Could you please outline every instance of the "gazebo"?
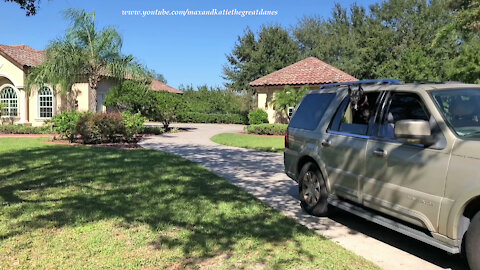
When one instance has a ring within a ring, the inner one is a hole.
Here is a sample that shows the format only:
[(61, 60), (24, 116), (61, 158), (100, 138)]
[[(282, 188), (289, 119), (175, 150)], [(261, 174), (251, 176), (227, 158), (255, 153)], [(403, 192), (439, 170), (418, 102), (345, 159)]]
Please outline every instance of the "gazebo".
[(264, 109), (268, 114), (269, 122), (272, 123), (284, 122), (285, 117), (276, 113), (271, 103), (276, 91), (282, 91), (286, 85), (295, 88), (306, 86), (312, 89), (318, 88), (324, 84), (329, 83), (352, 81), (358, 80), (356, 78), (335, 67), (332, 66), (314, 57), (309, 57), (305, 59), (250, 82), (250, 86), (256, 90), (258, 94), (258, 108)]

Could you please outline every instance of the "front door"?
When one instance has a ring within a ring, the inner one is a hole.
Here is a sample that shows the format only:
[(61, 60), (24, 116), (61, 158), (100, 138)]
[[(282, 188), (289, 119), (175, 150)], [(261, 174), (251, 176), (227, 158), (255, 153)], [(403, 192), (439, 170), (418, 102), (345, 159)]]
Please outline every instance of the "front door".
[[(437, 229), (440, 204), (443, 196), (449, 157), (448, 151), (442, 148), (441, 138), (444, 138), (440, 130), (436, 131), (436, 123), (422, 99), (417, 93), (398, 92), (391, 95), (387, 100), (384, 116), (379, 120), (377, 134), (373, 134), (366, 147), (366, 175), (361, 179), (363, 204), (369, 207), (434, 231)], [(433, 131), (439, 142), (434, 146), (426, 148), (422, 145), (402, 142), (396, 139), (394, 133), (395, 121), (413, 119), (429, 121)]]

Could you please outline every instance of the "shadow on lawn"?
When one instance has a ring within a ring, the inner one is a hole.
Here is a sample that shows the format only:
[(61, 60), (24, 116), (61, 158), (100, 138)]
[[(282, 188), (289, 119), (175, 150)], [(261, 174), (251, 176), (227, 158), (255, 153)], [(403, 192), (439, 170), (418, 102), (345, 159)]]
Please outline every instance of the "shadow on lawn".
[[(0, 236), (0, 241), (35, 229), (58, 227), (75, 224), (80, 224), (112, 218), (120, 218), (127, 227), (142, 223), (148, 224), (154, 230), (177, 228), (188, 231), (187, 237), (177, 238), (161, 237), (154, 244), (172, 247), (181, 247), (187, 255), (203, 257), (213, 256), (221, 252), (229, 252), (240, 239), (251, 238), (275, 244), (286, 241), (295, 241), (294, 234), (313, 235), (313, 232), (280, 215), (274, 210), (264, 206), (250, 195), (206, 170), (184, 159), (168, 154), (146, 150), (126, 151), (84, 147), (49, 146), (16, 151), (0, 155), (0, 163), (4, 169), (0, 172), (0, 196), (3, 200), (2, 222), (8, 222), (6, 233)], [(316, 255), (307, 250), (300, 250), (300, 245), (296, 245), (299, 253), (311, 259)]]
[[(228, 179), (234, 184), (246, 190), (264, 202), (293, 217), (310, 228), (320, 232), (329, 230), (342, 225), (348, 227), (347, 233), (354, 235), (360, 233), (376, 239), (444, 268), (461, 269), (469, 269), (464, 260), (459, 255), (450, 255), (446, 252), (381, 226), (373, 223), (341, 210), (335, 211), (333, 216), (328, 219), (310, 216), (300, 209), (298, 194), (298, 185), (284, 174), (283, 156), (278, 154), (235, 148), (227, 148), (223, 147), (187, 144), (174, 144), (156, 143), (153, 137), (142, 142), (143, 146), (176, 154), (197, 162), (211, 169), (216, 173)], [(331, 235), (332, 239), (344, 237), (341, 230), (339, 235)]]

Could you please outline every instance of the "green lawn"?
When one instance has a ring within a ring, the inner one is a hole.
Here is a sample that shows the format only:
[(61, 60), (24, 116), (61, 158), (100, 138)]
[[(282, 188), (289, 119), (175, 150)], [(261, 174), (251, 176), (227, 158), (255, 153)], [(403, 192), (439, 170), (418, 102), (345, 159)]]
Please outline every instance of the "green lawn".
[(244, 134), (232, 133), (223, 133), (214, 136), (210, 139), (214, 142), (225, 145), (238, 147), (259, 150), (271, 152), (283, 152), (285, 146), (284, 141), (284, 137), (274, 136), (264, 136)]
[(168, 269), (199, 268), (222, 269), (238, 268), (253, 269), (261, 268), (272, 269), (282, 268), (299, 269), (371, 269), (375, 266), (298, 224), (257, 200), (250, 195), (200, 166), (174, 155), (148, 150), (115, 150), (102, 148), (78, 146), (61, 146), (42, 143), (42, 139), (16, 139), (2, 138), (0, 142), (0, 269), (103, 269), (107, 268), (122, 269)]

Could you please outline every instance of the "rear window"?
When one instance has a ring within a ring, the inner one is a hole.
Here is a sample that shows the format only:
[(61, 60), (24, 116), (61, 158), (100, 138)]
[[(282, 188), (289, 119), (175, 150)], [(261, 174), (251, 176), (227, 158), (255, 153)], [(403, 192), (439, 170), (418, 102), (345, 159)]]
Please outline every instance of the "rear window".
[(335, 93), (330, 93), (328, 94), (308, 94), (303, 100), (297, 109), (292, 119), (291, 119), (289, 127), (310, 130), (314, 130), (318, 125), (321, 119), (328, 107), (331, 102), (335, 96)]

